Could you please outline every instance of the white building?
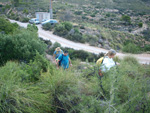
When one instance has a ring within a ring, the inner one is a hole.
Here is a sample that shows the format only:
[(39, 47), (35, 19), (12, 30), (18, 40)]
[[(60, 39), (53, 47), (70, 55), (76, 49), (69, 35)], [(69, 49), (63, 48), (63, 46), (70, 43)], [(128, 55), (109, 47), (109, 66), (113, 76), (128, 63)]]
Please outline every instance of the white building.
[(50, 19), (50, 13), (46, 12), (37, 12), (35, 13), (37, 20), (38, 18), (41, 23), (42, 21), (42, 20), (46, 19), (44, 20)]

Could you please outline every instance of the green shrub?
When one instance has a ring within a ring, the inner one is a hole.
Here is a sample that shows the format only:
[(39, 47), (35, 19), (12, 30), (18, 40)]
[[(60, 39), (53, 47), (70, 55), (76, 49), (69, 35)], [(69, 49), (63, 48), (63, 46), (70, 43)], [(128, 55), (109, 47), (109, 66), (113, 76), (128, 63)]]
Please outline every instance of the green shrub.
[(129, 57), (126, 57), (122, 60), (125, 62), (131, 64), (139, 65), (139, 63), (137, 59), (131, 56), (127, 56)]
[(64, 36), (68, 34), (68, 30), (66, 29), (64, 24), (60, 24), (56, 25), (56, 26), (54, 30), (54, 34), (56, 34), (60, 36)]
[(141, 28), (143, 27), (143, 23), (141, 22), (137, 25)]
[(148, 28), (149, 29), (145, 30), (142, 32), (144, 36), (144, 37), (148, 42), (150, 39), (150, 29)]
[(74, 13), (77, 15), (81, 15), (82, 13), (82, 11), (75, 11)]
[(51, 104), (50, 95), (45, 92), (42, 88), (36, 85), (32, 84), (28, 84), (24, 82), (22, 82), (21, 76), (25, 76), (27, 73), (23, 71), (17, 63), (9, 62), (5, 65), (6, 66), (0, 68), (0, 79), (1, 77), (0, 84), (1, 84), (0, 87), (0, 112), (3, 113), (17, 113), (21, 112), (28, 113), (35, 113), (50, 112), (52, 111)]
[(40, 53), (40, 54), (44, 54), (45, 50), (46, 50), (46, 46), (38, 37), (36, 33), (37, 32), (33, 32), (28, 30), (22, 30), (18, 33), (14, 33), (13, 35), (4, 35), (0, 34), (0, 43), (1, 59), (0, 64), (4, 64), (6, 61), (11, 60), (20, 60), (29, 62), (32, 58), (33, 59), (36, 54), (36, 51)]
[(18, 26), (18, 25), (10, 23), (9, 21), (4, 18), (0, 18), (0, 23), (4, 23), (2, 24), (0, 24), (0, 32), (4, 32), (6, 34), (11, 34), (15, 31), (17, 30)]
[(19, 20), (22, 22), (28, 22), (29, 20), (29, 18), (24, 17)]
[(51, 75), (53, 73), (53, 69), (51, 65), (49, 65), (49, 63), (44, 56), (43, 56), (38, 53), (36, 53), (36, 57), (35, 55), (34, 60), (30, 61), (30, 63), (28, 64), (24, 64), (23, 66), (24, 68), (22, 69), (28, 73), (28, 76), (26, 76), (25, 75), (24, 80), (31, 82), (37, 82), (35, 81), (39, 80), (40, 76), (42, 72), (47, 72), (48, 71), (48, 67), (49, 68)]
[(34, 24), (30, 25), (32, 24), (28, 24), (27, 26), (27, 30), (34, 32), (37, 32), (38, 31), (38, 27)]
[(126, 15), (123, 15), (121, 18), (121, 20), (126, 22), (130, 24), (131, 23), (131, 19), (130, 16)]
[(54, 27), (55, 29), (56, 24), (52, 25), (51, 23), (46, 23), (48, 24), (45, 24), (41, 27), (45, 30), (49, 30), (50, 32)]
[(28, 14), (29, 13), (27, 9), (25, 9), (24, 8), (23, 13)]
[(92, 14), (89, 16), (94, 17), (95, 17), (95, 14)]
[(63, 22), (62, 24), (64, 25), (66, 30), (69, 31), (73, 28), (73, 25), (69, 22)]
[(149, 45), (145, 45), (144, 50), (145, 51), (150, 51), (150, 43)]
[(123, 47), (123, 51), (129, 53), (139, 53), (140, 52), (140, 48), (133, 43), (129, 43)]

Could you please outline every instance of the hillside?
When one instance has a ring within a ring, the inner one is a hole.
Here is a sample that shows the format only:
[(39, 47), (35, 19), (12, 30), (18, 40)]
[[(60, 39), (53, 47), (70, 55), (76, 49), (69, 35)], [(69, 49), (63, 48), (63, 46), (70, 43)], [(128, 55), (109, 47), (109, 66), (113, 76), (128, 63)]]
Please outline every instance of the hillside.
[(4, 24), (0, 24), (0, 101), (0, 113), (101, 113), (136, 113), (149, 113), (150, 109), (150, 65), (142, 65), (137, 62), (139, 61), (132, 57), (126, 57), (121, 60), (117, 56), (113, 59), (121, 64), (112, 68), (101, 76), (99, 76), (98, 72), (100, 67), (95, 64), (95, 59), (96, 59), (104, 55), (102, 53), (100, 56), (80, 50), (75, 50), (67, 48), (60, 48), (63, 50), (68, 50), (72, 61), (72, 68), (70, 65), (69, 69), (64, 70), (63, 68), (57, 69), (55, 65), (44, 56), (48, 53), (52, 55), (56, 47), (61, 45), (57, 43), (53, 44), (49, 41), (40, 39), (38, 36), (38, 29), (36, 25), (27, 24), (27, 28), (20, 27), (17, 23), (12, 23), (8, 20), (6, 18), (0, 17), (0, 22)]
[[(107, 49), (113, 48), (119, 51), (134, 53), (148, 52), (150, 49), (149, 33), (150, 29), (150, 18), (149, 14), (150, 10), (149, 5), (150, 5), (149, 1), (143, 0), (87, 0), (53, 0), (53, 6), (54, 18), (60, 21), (60, 26), (53, 26), (55, 27), (48, 26), (47, 30), (51, 30), (55, 34), (71, 40), (84, 43), (88, 43), (90, 45), (100, 47)], [(18, 2), (13, 2), (12, 1), (13, 5), (9, 4), (4, 7), (4, 5), (1, 10), (2, 14), (7, 14), (7, 17), (13, 19), (18, 20), (24, 22), (28, 22), (29, 18), (35, 17), (35, 11), (49, 11), (49, 0), (27, 0), (29, 1), (22, 0), (18, 0)], [(62, 29), (63, 21), (67, 21), (71, 23), (73, 27), (70, 31), (65, 31), (65, 29), (60, 32), (55, 29)], [(3, 0), (6, 4), (9, 0)], [(133, 51), (130, 51), (131, 46), (132, 48)]]

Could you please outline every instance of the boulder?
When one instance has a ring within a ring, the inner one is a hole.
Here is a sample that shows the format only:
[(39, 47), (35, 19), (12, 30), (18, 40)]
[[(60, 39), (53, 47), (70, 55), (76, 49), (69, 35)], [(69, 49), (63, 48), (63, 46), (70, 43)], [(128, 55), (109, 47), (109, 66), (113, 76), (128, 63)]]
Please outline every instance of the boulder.
[(73, 35), (75, 31), (74, 29), (71, 29), (69, 33), (67, 34), (72, 35)]
[(97, 45), (99, 46), (97, 47), (102, 48), (102, 45), (100, 44)]
[(112, 48), (107, 44), (105, 44), (103, 48), (109, 50)]
[(103, 44), (104, 40), (103, 42), (103, 39), (100, 38), (98, 41), (98, 43)]

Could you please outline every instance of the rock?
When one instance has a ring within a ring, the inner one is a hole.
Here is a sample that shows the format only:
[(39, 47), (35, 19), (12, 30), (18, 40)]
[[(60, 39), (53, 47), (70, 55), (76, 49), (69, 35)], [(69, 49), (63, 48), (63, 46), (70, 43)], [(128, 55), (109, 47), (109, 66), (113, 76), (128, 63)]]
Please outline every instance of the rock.
[(85, 33), (85, 30), (84, 29), (80, 29), (81, 34), (82, 33)]
[(68, 34), (70, 35), (74, 34), (75, 30), (73, 29), (72, 28)]
[(105, 44), (107, 44), (108, 46), (109, 42), (108, 39), (107, 41), (106, 39)]
[(99, 46), (97, 47), (102, 48), (102, 45), (100, 44), (97, 45)]
[(109, 50), (112, 48), (107, 44), (105, 44), (103, 48)]
[(103, 39), (99, 39), (98, 42), (98, 43), (103, 44), (104, 40), (103, 42)]

